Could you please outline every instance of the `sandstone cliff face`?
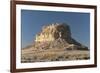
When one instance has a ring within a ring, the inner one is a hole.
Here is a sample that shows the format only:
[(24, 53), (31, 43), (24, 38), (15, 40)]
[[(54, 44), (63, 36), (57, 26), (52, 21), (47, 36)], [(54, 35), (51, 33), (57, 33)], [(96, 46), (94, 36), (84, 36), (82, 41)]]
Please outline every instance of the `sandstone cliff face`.
[(39, 62), (44, 61), (42, 62), (49, 61), (61, 61), (70, 60), (74, 60), (89, 59), (89, 52), (88, 47), (84, 46), (82, 46), (84, 45), (78, 42), (74, 39), (73, 39), (71, 35), (71, 31), (69, 25), (68, 25), (64, 23), (60, 24), (58, 23), (55, 23), (51, 24), (47, 26), (43, 26), (42, 30), (37, 34), (36, 35), (35, 42), (33, 43), (34, 44), (25, 49), (22, 49), (22, 62)]

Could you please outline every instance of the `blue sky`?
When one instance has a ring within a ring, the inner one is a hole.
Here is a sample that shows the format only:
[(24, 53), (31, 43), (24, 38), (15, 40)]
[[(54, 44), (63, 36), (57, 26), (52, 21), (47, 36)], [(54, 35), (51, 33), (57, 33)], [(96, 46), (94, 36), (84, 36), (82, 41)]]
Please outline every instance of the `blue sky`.
[(22, 34), (21, 37), (22, 47), (25, 47), (32, 43), (33, 43), (35, 36), (39, 31), (40, 33), (40, 31), (42, 27), (42, 26), (47, 25), (53, 23), (66, 23), (70, 26), (72, 35), (73, 38), (79, 42), (89, 47), (90, 45), (90, 15), (89, 13), (69, 12), (61, 12), (51, 11), (47, 11), (31, 10), (21, 10), (21, 34)]

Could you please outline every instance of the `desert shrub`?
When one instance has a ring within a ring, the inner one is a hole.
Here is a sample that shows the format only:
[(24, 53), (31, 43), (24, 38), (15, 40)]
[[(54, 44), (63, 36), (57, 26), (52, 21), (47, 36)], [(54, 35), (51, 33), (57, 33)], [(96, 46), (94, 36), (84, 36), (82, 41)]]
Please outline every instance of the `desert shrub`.
[(66, 59), (70, 58), (68, 57), (70, 56), (65, 56)]
[(65, 57), (61, 56), (58, 56), (58, 59), (63, 59)]
[(83, 59), (89, 59), (89, 57), (83, 57)]

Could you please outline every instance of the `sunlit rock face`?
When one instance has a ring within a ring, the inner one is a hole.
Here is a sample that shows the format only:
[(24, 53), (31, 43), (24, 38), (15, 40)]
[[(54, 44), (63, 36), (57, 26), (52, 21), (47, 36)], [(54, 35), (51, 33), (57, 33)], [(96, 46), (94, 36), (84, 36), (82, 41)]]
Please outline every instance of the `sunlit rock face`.
[(65, 24), (61, 24), (55, 23), (47, 26), (43, 26), (42, 31), (36, 35), (36, 37), (35, 41), (38, 42), (49, 41), (53, 41), (59, 38), (66, 39), (70, 39), (71, 35), (71, 32), (69, 26)]

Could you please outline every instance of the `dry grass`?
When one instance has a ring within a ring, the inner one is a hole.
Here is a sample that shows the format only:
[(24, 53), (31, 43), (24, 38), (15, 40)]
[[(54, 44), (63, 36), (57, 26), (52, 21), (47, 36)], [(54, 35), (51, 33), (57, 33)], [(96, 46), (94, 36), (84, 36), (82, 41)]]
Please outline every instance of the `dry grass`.
[(90, 55), (89, 56), (89, 51), (83, 50), (68, 50), (70, 51), (62, 50), (52, 50), (54, 49), (50, 50), (40, 50), (40, 51), (29, 49), (31, 50), (22, 50), (22, 56), (21, 54), (22, 58), (21, 56), (21, 62), (39, 62), (43, 61), (41, 62), (50, 61), (61, 61), (74, 60), (82, 60), (89, 59)]

